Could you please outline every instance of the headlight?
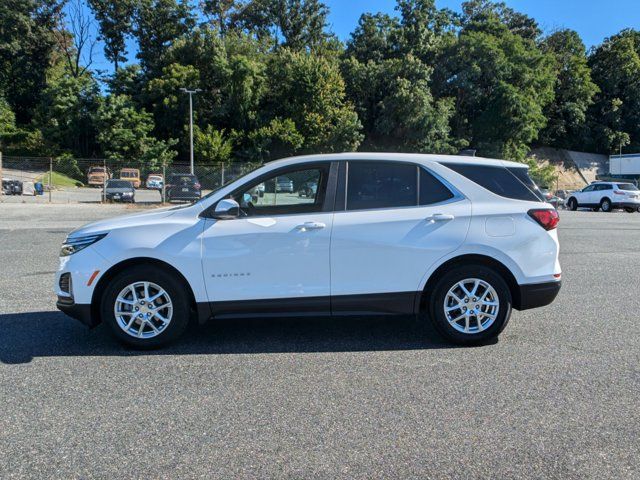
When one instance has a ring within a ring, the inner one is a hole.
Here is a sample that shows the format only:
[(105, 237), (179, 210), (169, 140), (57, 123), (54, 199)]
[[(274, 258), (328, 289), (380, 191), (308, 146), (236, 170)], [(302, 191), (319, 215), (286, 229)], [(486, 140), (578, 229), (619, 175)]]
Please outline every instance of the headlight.
[(103, 238), (107, 235), (105, 232), (104, 234), (90, 235), (76, 237), (72, 238), (68, 237), (63, 244), (61, 250), (60, 255), (62, 257), (71, 255), (95, 243)]

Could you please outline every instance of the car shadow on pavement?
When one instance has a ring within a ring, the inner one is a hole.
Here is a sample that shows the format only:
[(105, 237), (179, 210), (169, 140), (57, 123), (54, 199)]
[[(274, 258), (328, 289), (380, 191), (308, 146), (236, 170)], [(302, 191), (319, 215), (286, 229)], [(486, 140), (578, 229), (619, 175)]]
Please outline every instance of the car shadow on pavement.
[(145, 351), (134, 350), (121, 345), (108, 332), (106, 326), (101, 325), (92, 330), (56, 311), (7, 314), (0, 315), (0, 362), (7, 364), (29, 363), (33, 358), (63, 356), (127, 356), (152, 355), (233, 354), (295, 353), (300, 352), (345, 352), (457, 348), (442, 339), (433, 329), (429, 323), (411, 316), (399, 317), (389, 316), (355, 317), (323, 317), (213, 320), (202, 326), (192, 325), (176, 344), (159, 350)]

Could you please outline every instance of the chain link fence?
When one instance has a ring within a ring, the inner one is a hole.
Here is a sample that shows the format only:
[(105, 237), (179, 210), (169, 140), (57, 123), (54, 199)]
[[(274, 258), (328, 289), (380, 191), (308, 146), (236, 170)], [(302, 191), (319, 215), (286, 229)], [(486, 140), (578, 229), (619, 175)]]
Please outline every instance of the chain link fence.
[(2, 180), (2, 191), (0, 201), (5, 202), (96, 203), (122, 202), (156, 204), (190, 201), (195, 200), (259, 167), (260, 163), (237, 162), (202, 164), (195, 164), (192, 172), (189, 164), (177, 163), (152, 167), (126, 164), (97, 158), (85, 159), (69, 157), (24, 157), (4, 156), (0, 155), (0, 176)]

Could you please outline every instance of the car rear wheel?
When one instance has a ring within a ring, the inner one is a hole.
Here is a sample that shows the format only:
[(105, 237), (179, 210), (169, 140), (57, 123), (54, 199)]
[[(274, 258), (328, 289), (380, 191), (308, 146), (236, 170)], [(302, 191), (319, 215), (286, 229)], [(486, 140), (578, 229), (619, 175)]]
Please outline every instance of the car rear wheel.
[(106, 289), (100, 305), (101, 317), (118, 340), (135, 348), (148, 349), (163, 346), (175, 340), (181, 336), (188, 324), (190, 311), (188, 295), (183, 286), (171, 275), (158, 267), (140, 267), (123, 271), (112, 279)]
[(611, 200), (607, 198), (605, 198), (601, 200), (600, 207), (603, 212), (607, 212), (607, 213), (612, 211), (612, 207)]
[(572, 211), (576, 211), (578, 207), (578, 204), (575, 198), (570, 198), (567, 203), (568, 208)]
[(430, 299), (430, 316), (437, 330), (446, 338), (454, 343), (465, 345), (479, 344), (498, 336), (508, 323), (511, 314), (512, 300), (509, 288), (503, 278), (491, 268), (481, 265), (469, 265), (454, 268), (445, 274), (436, 284)]

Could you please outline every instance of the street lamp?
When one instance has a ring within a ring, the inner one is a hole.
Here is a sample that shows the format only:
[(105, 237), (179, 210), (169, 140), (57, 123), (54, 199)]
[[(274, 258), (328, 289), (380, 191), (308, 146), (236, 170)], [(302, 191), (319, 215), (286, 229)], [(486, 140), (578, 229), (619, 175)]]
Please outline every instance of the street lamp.
[(194, 175), (194, 158), (193, 135), (193, 106), (192, 95), (202, 91), (201, 89), (196, 89), (190, 90), (186, 88), (179, 89), (184, 93), (190, 94), (189, 95), (190, 119), (190, 162), (191, 174)]

